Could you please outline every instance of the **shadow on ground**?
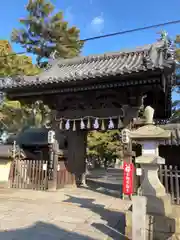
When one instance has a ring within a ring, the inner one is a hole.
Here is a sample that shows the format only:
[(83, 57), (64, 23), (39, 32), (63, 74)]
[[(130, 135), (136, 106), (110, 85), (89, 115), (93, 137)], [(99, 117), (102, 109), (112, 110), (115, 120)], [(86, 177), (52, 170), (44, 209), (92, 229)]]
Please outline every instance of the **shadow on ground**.
[(122, 194), (123, 176), (123, 171), (120, 169), (108, 168), (107, 170), (103, 169), (98, 170), (92, 170), (92, 172), (91, 173), (86, 175), (86, 184), (89, 189), (93, 191), (118, 198), (122, 198)]
[(117, 184), (102, 182), (91, 179), (86, 179), (86, 184), (89, 190), (90, 190), (107, 195), (107, 196), (111, 196), (113, 197), (122, 199), (123, 188), (124, 187), (120, 184), (117, 185)]
[(67, 231), (56, 226), (52, 224), (48, 224), (43, 222), (38, 222), (33, 225), (27, 228), (15, 229), (16, 230), (1, 231), (0, 234), (0, 239), (3, 240), (50, 240), (62, 240), (66, 239), (81, 240), (94, 240), (94, 238), (92, 238), (78, 234), (73, 232)]
[(123, 213), (111, 210), (105, 208), (104, 205), (96, 204), (94, 203), (94, 199), (85, 198), (81, 198), (68, 195), (65, 195), (69, 198), (66, 200), (64, 200), (64, 202), (73, 203), (73, 204), (77, 204), (82, 208), (86, 208), (90, 210), (94, 213), (96, 213), (94, 215), (98, 214), (101, 218), (102, 221), (98, 222), (100, 223), (93, 223), (92, 221), (91, 225), (99, 231), (105, 234), (110, 237), (114, 240), (116, 240), (129, 239), (124, 236), (125, 234), (125, 214)]

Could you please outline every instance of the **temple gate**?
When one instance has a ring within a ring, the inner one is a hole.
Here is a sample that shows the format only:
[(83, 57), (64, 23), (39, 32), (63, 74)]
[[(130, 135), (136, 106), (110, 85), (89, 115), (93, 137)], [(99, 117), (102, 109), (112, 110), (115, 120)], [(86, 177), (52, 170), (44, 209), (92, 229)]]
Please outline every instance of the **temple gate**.
[(171, 91), (174, 81), (175, 63), (170, 45), (166, 40), (162, 40), (155, 43), (137, 48), (131, 51), (111, 53), (84, 57), (78, 57), (71, 59), (56, 59), (49, 62), (48, 68), (37, 76), (18, 76), (18, 77), (2, 79), (0, 89), (6, 94), (9, 99), (22, 101), (26, 103), (32, 103), (40, 99), (53, 110), (53, 114), (52, 128), (58, 128), (68, 137), (68, 145), (67, 168), (69, 172), (77, 177), (82, 175), (85, 170), (85, 160), (87, 132), (91, 130), (121, 129), (129, 126), (133, 118), (137, 118), (140, 108), (143, 104), (152, 106), (155, 110), (155, 119), (167, 119), (171, 114)]

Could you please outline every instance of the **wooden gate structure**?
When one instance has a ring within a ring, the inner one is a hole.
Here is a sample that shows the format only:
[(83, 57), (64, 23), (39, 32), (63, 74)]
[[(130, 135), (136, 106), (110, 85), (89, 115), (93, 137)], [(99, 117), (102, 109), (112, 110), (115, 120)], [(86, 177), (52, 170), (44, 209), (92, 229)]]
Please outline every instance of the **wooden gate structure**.
[(64, 161), (60, 161), (58, 162), (57, 171), (57, 189), (60, 189), (66, 186), (67, 185), (74, 185), (75, 183), (75, 176), (67, 171), (66, 162)]
[(159, 177), (161, 182), (164, 186), (166, 190), (167, 193), (171, 195), (171, 199), (173, 204), (175, 204), (180, 205), (180, 170), (177, 166), (167, 165), (160, 165), (159, 172)]
[(48, 171), (47, 164), (48, 166), (48, 161), (42, 160), (30, 160), (18, 159), (14, 159), (11, 165), (9, 180), (10, 186), (12, 188), (28, 189), (41, 190), (47, 190), (48, 186)]
[[(53, 169), (49, 168), (48, 165), (48, 161), (46, 160), (32, 160), (20, 159), (16, 159), (11, 163), (11, 167), (9, 177), (9, 187), (12, 188), (24, 189), (41, 190), (45, 191), (49, 189), (52, 184), (53, 180)], [(57, 171), (57, 178), (56, 189), (60, 189), (68, 185), (72, 185), (75, 184), (75, 176), (68, 172), (68, 171), (64, 163), (65, 162), (60, 161), (58, 162)]]
[(102, 54), (82, 57), (82, 56), (71, 59), (51, 59), (47, 68), (37, 76), (19, 76), (0, 80), (0, 90), (6, 94), (8, 99), (22, 101), (25, 103), (32, 104), (39, 100), (50, 107), (49, 108), (53, 110), (52, 125), (57, 127), (67, 135), (68, 141), (67, 157), (68, 167), (68, 171), (77, 176), (85, 172), (85, 162), (87, 138), (88, 131), (95, 130), (121, 129), (129, 126), (134, 118), (138, 117), (139, 111), (142, 106), (152, 106), (155, 110), (155, 119), (168, 119), (171, 115), (171, 91), (176, 82), (174, 81), (175, 67), (174, 53), (170, 42), (162, 36), (161, 40), (155, 43), (136, 48), (128, 51)]
[(55, 134), (59, 141), (55, 140), (52, 144), (48, 143), (48, 134), (50, 129), (42, 128), (30, 128), (23, 131), (19, 134), (16, 139), (17, 141), (15, 145), (13, 145), (12, 158), (14, 158), (11, 164), (11, 168), (9, 176), (9, 186), (12, 188), (33, 189), (36, 190), (55, 190), (66, 186), (67, 185), (74, 184), (74, 175), (68, 171), (69, 168), (67, 160), (66, 141), (66, 137), (62, 134)]
[[(180, 170), (177, 166), (167, 165), (160, 165), (158, 173), (159, 178), (161, 182), (164, 186), (166, 191), (166, 193), (170, 194), (172, 203), (175, 204), (180, 205)], [(141, 178), (140, 176), (136, 176), (136, 181), (135, 192), (137, 193), (140, 186)]]

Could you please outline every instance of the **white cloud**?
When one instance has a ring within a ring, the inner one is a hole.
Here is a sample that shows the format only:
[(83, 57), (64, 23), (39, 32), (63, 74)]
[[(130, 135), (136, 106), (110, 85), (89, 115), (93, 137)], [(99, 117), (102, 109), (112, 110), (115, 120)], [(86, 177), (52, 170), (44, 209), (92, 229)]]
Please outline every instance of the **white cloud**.
[(101, 16), (97, 16), (93, 18), (91, 22), (91, 26), (92, 30), (98, 33), (102, 32), (102, 31), (104, 27), (104, 21), (105, 23), (103, 16), (103, 14), (99, 15)]
[(99, 17), (95, 17), (92, 21), (91, 24), (94, 25), (100, 25), (104, 24), (104, 20), (101, 16), (97, 16)]

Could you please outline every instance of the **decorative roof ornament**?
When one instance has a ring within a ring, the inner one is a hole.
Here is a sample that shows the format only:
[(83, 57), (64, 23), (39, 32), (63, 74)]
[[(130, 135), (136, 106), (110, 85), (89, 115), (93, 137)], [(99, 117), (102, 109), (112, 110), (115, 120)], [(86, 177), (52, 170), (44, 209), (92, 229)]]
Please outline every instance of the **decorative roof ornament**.
[(149, 54), (153, 49), (153, 46), (151, 46), (149, 50), (144, 52), (144, 55), (142, 60), (143, 66), (146, 68), (154, 66), (153, 65), (152, 59), (151, 58)]
[(160, 34), (160, 39), (157, 40), (162, 41), (164, 41), (165, 45), (164, 54), (165, 52), (165, 58), (169, 60), (175, 60), (175, 46), (174, 41), (172, 41), (168, 35), (168, 32), (164, 30), (163, 30), (157, 34)]
[(140, 106), (138, 115), (140, 118), (143, 117), (145, 106), (144, 105), (144, 101), (147, 96), (148, 95), (144, 95), (143, 97), (142, 95), (141, 102), (141, 106)]
[(163, 29), (160, 33), (159, 31), (160, 37), (160, 39), (158, 40), (163, 41), (169, 41), (168, 32), (164, 30)]
[(44, 65), (43, 69), (46, 71), (47, 71), (53, 67), (53, 66), (52, 62), (58, 58), (57, 52), (58, 53), (56, 49), (55, 51), (51, 52), (50, 57), (49, 55), (50, 60), (51, 61), (49, 61)]
[(58, 53), (56, 49), (55, 51), (53, 51), (50, 55), (50, 59), (54, 59), (53, 60), (57, 59), (57, 53)]

